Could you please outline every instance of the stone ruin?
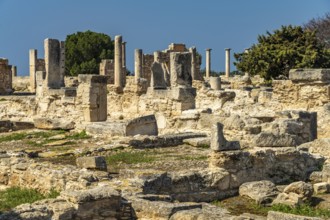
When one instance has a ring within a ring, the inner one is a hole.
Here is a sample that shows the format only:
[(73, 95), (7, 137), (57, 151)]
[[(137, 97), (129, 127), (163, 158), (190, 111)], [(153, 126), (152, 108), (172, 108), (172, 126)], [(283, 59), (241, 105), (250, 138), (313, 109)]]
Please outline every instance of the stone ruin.
[[(95, 137), (125, 138), (129, 146), (138, 149), (161, 148), (186, 144), (196, 145), (200, 142), (209, 146), (208, 166), (202, 168), (167, 172), (151, 170), (125, 171), (115, 178), (109, 176), (102, 157), (82, 158), (76, 161), (78, 167), (36, 163), (31, 159), (0, 154), (0, 185), (13, 186), (27, 186), (46, 192), (54, 188), (61, 191), (61, 196), (55, 199), (18, 207), (11, 212), (0, 216), (0, 220), (34, 215), (42, 219), (135, 219), (139, 218), (152, 219), (266, 219), (249, 215), (235, 216), (221, 208), (205, 203), (234, 196), (238, 194), (247, 196), (262, 204), (274, 203), (298, 204), (305, 198), (290, 190), (291, 184), (282, 192), (274, 189), (264, 195), (257, 189), (286, 183), (303, 184), (297, 181), (313, 181), (314, 191), (330, 192), (329, 178), (330, 116), (330, 69), (303, 69), (291, 70), (287, 80), (273, 80), (272, 87), (264, 86), (261, 78), (249, 76), (229, 76), (229, 62), (230, 49), (226, 49), (226, 76), (211, 77), (211, 49), (206, 49), (206, 77), (200, 75), (201, 60), (197, 55), (195, 46), (188, 49), (184, 44), (171, 44), (168, 49), (144, 55), (142, 49), (135, 49), (135, 76), (126, 76), (126, 49), (121, 36), (115, 36), (115, 55), (113, 60), (101, 60), (99, 74), (64, 77), (65, 44), (56, 39), (45, 39), (45, 59), (37, 59), (37, 50), (30, 50), (30, 69), (29, 86), (23, 87), (31, 93), (6, 96), (12, 92), (12, 81), (18, 82), (19, 78), (6, 59), (0, 59), (1, 95), (0, 115), (2, 132), (36, 127), (42, 129), (84, 130)], [(293, 219), (298, 217), (269, 211), (267, 219)], [(91, 153), (100, 152), (100, 148), (90, 148)]]

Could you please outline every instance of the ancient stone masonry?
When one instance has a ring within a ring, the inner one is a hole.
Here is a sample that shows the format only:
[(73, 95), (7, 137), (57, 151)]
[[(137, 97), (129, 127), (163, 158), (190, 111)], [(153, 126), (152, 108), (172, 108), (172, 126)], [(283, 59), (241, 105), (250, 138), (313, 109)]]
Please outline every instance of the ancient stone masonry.
[(107, 83), (110, 84), (114, 84), (114, 61), (111, 59), (103, 59), (100, 64), (100, 70), (99, 75), (107, 76)]
[(314, 107), (321, 106), (330, 101), (329, 91), (330, 85), (330, 69), (300, 69), (296, 70), (291, 70), (289, 74), (289, 80), (273, 80), (273, 94), (272, 98), (278, 101), (282, 105), (284, 105), (288, 108), (301, 108), (307, 110)]
[(12, 93), (12, 74), (11, 70), (12, 66), (8, 64), (8, 60), (3, 58), (0, 58), (0, 94), (5, 95), (3, 94), (8, 94)]
[(192, 79), (195, 80), (203, 80), (203, 77), (200, 72), (201, 58), (202, 57), (197, 56), (196, 47), (191, 47), (190, 49), (189, 47), (189, 51), (192, 55), (191, 66), (191, 71)]
[(38, 59), (37, 56), (37, 50), (33, 49), (30, 49), (29, 54), (29, 66), (30, 84), (30, 90), (32, 93), (36, 92), (36, 72), (39, 71), (46, 71), (45, 68), (45, 60), (43, 59)]
[(135, 76), (135, 81), (138, 82), (141, 77), (142, 79), (142, 72), (143, 58), (143, 54), (142, 49), (135, 49), (134, 57), (135, 59), (135, 72), (134, 70)]
[(229, 78), (230, 74), (230, 51), (231, 49), (229, 48), (227, 48), (225, 49), (226, 53), (226, 63), (225, 67), (226, 67), (225, 73), (227, 78)]
[(206, 50), (206, 65), (205, 63), (206, 67), (205, 65), (206, 71), (206, 78), (209, 78), (210, 77), (211, 67), (211, 49), (209, 48), (207, 49)]
[(105, 121), (107, 118), (107, 82), (105, 76), (93, 75), (79, 75), (78, 77), (80, 84), (78, 90), (79, 94), (83, 94), (82, 99), (82, 105), (85, 121), (90, 122)]
[(124, 79), (126, 75), (124, 77), (123, 72), (122, 55), (123, 57), (122, 50), (122, 36), (116, 36), (115, 39), (115, 59), (114, 57), (115, 65), (115, 85), (120, 91), (125, 86)]
[(12, 74), (12, 78), (15, 77), (17, 77), (17, 66), (12, 66), (11, 70)]
[(64, 56), (64, 44), (55, 39), (47, 39), (44, 41), (45, 53), (45, 65), (46, 73), (45, 84), (47, 88), (52, 89), (59, 89), (64, 86)]

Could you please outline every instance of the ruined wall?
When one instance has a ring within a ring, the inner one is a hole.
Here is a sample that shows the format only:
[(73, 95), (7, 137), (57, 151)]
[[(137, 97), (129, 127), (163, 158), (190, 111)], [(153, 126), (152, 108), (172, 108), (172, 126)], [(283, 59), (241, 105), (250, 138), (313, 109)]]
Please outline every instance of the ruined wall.
[(6, 59), (1, 58), (0, 61), (0, 94), (8, 94), (12, 93), (12, 80), (11, 65), (8, 64), (8, 60)]
[(154, 55), (148, 54), (143, 54), (142, 72), (142, 78), (144, 78), (148, 81), (148, 85), (150, 85), (151, 77), (151, 68), (152, 64), (154, 61)]
[(28, 76), (16, 76), (12, 78), (12, 86), (14, 91), (17, 92), (30, 92), (30, 77)]
[(102, 75), (107, 76), (107, 83), (110, 84), (114, 84), (114, 60), (110, 59), (103, 59), (100, 64), (99, 69), (99, 75)]
[(296, 83), (291, 80), (274, 80), (272, 86), (273, 84), (273, 93), (272, 98), (279, 102), (283, 107), (288, 108), (297, 108), (308, 109), (319, 106), (322, 106), (326, 103), (330, 102), (330, 84), (324, 83), (307, 82), (303, 83)]

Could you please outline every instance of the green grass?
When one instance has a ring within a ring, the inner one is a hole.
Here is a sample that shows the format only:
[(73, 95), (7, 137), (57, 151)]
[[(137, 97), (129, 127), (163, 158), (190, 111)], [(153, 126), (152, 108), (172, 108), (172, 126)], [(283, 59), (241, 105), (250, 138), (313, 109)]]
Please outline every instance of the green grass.
[(106, 160), (109, 165), (115, 165), (119, 163), (129, 164), (146, 163), (152, 162), (156, 160), (156, 157), (145, 152), (117, 152), (119, 153), (115, 153), (106, 157)]
[(258, 215), (267, 216), (268, 211), (275, 211), (292, 214), (304, 216), (314, 217), (329, 218), (330, 216), (330, 210), (324, 209), (315, 208), (308, 204), (304, 204), (297, 207), (293, 207), (286, 205), (281, 204), (277, 204), (272, 206), (262, 206), (257, 204), (252, 200), (248, 198), (243, 197), (236, 197), (240, 200), (232, 200), (235, 202), (226, 204), (226, 200), (222, 201), (215, 201), (211, 203), (214, 205), (219, 206), (227, 209), (234, 214), (238, 215), (246, 212)]
[(51, 190), (48, 194), (44, 195), (35, 190), (31, 189), (22, 188), (16, 187), (12, 187), (0, 192), (0, 213), (4, 211), (7, 211), (21, 204), (28, 203), (32, 203), (38, 200), (40, 200), (48, 198), (56, 198), (59, 194), (56, 190)]
[(25, 133), (15, 133), (13, 134), (8, 135), (4, 136), (1, 136), (0, 139), (0, 143), (4, 142), (21, 140), (27, 137), (27, 134)]
[(181, 155), (183, 156), (178, 156), (178, 159), (187, 160), (207, 160), (208, 158), (207, 156), (199, 155), (201, 156), (195, 155), (197, 156), (193, 155), (184, 155), (186, 156)]
[(88, 136), (85, 130), (82, 131), (78, 133), (75, 133), (67, 136), (68, 139), (78, 140), (81, 139), (88, 139), (92, 137), (89, 135)]

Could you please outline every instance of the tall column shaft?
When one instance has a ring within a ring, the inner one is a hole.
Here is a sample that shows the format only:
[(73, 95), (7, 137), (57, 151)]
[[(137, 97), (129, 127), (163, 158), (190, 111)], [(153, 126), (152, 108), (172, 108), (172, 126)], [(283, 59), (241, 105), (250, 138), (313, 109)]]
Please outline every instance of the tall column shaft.
[(17, 77), (17, 66), (12, 66), (11, 70), (12, 72), (12, 77)]
[(142, 49), (135, 49), (135, 81), (137, 82), (139, 78), (143, 77), (142, 76), (142, 65), (143, 61), (142, 63), (143, 56)]
[(37, 56), (37, 50), (33, 49), (30, 49), (29, 52), (29, 66), (30, 84), (30, 91), (32, 92), (36, 92), (36, 74)]
[(196, 55), (196, 48), (194, 47), (190, 48), (189, 47), (189, 52), (190, 52), (192, 57), (191, 60), (191, 75), (193, 80), (199, 79), (198, 78), (197, 74), (197, 70), (196, 66), (197, 64)]
[(226, 51), (225, 54), (226, 62), (225, 60), (226, 64), (225, 66), (226, 70), (225, 68), (226, 77), (228, 78), (230, 74), (230, 50), (231, 50), (230, 48), (226, 48), (225, 51)]
[(123, 80), (123, 76), (122, 69), (123, 71), (122, 58), (122, 36), (118, 35), (116, 36), (115, 37), (115, 55), (114, 59), (115, 61), (115, 85), (118, 87), (122, 88), (123, 86), (122, 84)]
[(206, 78), (209, 78), (210, 77), (211, 65), (211, 49), (206, 49)]

